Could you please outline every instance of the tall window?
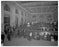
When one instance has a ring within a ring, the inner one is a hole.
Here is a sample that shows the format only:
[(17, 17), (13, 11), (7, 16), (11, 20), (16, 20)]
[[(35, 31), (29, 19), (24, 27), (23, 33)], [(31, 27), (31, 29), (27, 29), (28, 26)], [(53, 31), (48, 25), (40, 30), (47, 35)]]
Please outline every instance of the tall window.
[(4, 23), (10, 23), (10, 17), (4, 17)]
[(18, 14), (18, 10), (16, 8), (15, 13)]
[(4, 9), (5, 11), (9, 11), (10, 13), (10, 9), (8, 5), (6, 4), (5, 3)]

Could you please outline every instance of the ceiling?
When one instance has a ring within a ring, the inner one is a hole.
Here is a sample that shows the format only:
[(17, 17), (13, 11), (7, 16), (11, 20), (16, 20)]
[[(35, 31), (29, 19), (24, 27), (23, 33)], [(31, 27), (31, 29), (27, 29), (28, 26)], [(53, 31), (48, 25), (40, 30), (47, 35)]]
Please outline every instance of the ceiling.
[(39, 12), (43, 11), (41, 12), (46, 11), (47, 8), (51, 9), (49, 7), (49, 6), (53, 6), (51, 5), (56, 6), (58, 5), (58, 2), (56, 1), (16, 1), (17, 4), (20, 4), (18, 5), (24, 8), (24, 9), (31, 13), (41, 13)]

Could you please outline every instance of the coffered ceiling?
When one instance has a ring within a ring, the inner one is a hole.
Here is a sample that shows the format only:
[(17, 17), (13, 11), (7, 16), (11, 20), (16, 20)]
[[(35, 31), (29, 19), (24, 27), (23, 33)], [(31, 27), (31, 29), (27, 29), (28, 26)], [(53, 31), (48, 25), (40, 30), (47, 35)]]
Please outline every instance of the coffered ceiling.
[[(17, 1), (19, 2), (15, 2), (26, 10), (31, 13), (37, 13), (49, 11), (54, 11), (57, 7), (58, 3), (57, 1)], [(51, 6), (51, 7), (50, 8), (50, 6)], [(54, 10), (53, 9), (54, 7)], [(50, 10), (50, 9), (51, 9), (52, 10)]]

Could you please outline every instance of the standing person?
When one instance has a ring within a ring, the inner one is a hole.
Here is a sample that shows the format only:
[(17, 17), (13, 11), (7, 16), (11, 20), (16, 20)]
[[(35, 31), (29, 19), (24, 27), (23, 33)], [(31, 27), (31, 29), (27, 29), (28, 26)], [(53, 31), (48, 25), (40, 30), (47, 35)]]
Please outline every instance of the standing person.
[(1, 35), (1, 43), (4, 43), (5, 36), (3, 32)]

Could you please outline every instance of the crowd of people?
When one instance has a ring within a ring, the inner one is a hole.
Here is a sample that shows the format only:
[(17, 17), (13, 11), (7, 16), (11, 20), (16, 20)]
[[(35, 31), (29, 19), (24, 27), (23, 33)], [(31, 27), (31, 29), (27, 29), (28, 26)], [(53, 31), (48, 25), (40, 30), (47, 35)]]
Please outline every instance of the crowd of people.
[[(22, 37), (30, 41), (30, 40), (34, 39), (35, 40), (40, 40), (41, 39), (49, 41), (58, 41), (58, 32), (57, 34), (49, 32), (45, 31), (47, 32), (40, 32), (38, 29), (37, 31), (33, 30), (32, 31), (27, 29), (25, 30), (23, 26), (24, 26), (24, 25), (22, 25), (19, 27), (10, 27), (10, 25), (6, 24), (4, 27), (4, 33), (1, 34), (1, 38), (2, 42), (0, 43), (4, 43), (5, 34), (7, 37), (8, 41), (11, 41), (13, 37), (21, 38)], [(31, 26), (27, 27), (25, 24), (25, 27), (25, 28), (29, 28)]]

